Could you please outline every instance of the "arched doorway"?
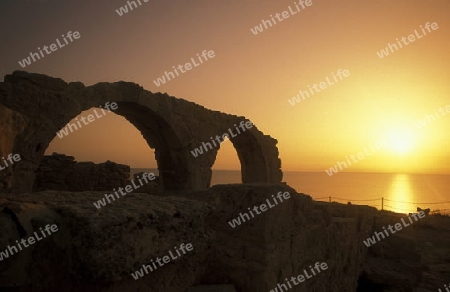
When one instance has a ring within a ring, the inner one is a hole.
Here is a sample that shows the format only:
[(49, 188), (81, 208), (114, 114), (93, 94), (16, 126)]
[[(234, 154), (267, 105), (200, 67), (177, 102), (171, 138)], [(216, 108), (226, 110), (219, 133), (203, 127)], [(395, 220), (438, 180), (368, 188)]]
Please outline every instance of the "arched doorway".
[(146, 169), (144, 171), (156, 173), (157, 165), (153, 149), (150, 148), (138, 130), (122, 116), (116, 114), (112, 111), (102, 110), (97, 108), (84, 111), (72, 120), (59, 131), (46, 150), (44, 159), (41, 163), (37, 172), (34, 190), (56, 189), (74, 191), (101, 190), (108, 190), (114, 187), (123, 186), (128, 179), (133, 179), (133, 174), (140, 171), (134, 168)]

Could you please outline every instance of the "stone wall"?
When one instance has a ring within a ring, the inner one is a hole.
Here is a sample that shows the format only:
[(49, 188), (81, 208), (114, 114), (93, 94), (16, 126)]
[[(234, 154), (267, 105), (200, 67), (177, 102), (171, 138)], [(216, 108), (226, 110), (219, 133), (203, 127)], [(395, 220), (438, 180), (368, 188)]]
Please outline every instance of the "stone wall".
[[(13, 147), (16, 136), (22, 131), (25, 125), (24, 118), (20, 114), (5, 107), (0, 104), (0, 157), (6, 157), (13, 152)], [(13, 184), (13, 167), (7, 167), (9, 168), (0, 171), (0, 192), (9, 192)]]
[[(373, 223), (373, 215), (377, 210), (371, 207), (339, 205), (339, 209), (331, 210), (328, 203), (315, 202), (307, 195), (299, 194), (287, 185), (237, 185), (218, 185), (203, 193), (199, 192), (196, 197), (215, 206), (215, 211), (208, 219), (208, 226), (215, 231), (216, 239), (209, 261), (210, 265), (202, 281), (209, 284), (217, 283), (224, 284), (231, 283), (241, 291), (267, 292), (276, 287), (278, 283), (285, 283), (285, 278), (297, 277), (312, 264), (326, 262), (329, 269), (289, 290), (293, 292), (320, 291), (356, 291), (366, 252), (362, 240), (366, 238)], [(251, 219), (232, 229), (228, 222), (250, 208), (265, 203), (280, 192), (290, 192), (291, 198), (260, 214)]]
[(34, 186), (35, 191), (50, 190), (83, 191), (109, 191), (114, 188), (123, 187), (128, 183), (130, 174), (130, 166), (119, 164), (109, 161), (98, 164), (91, 162), (76, 162), (73, 156), (68, 156), (61, 154), (53, 153), (52, 155), (44, 157), (40, 164), (36, 174), (36, 178)]
[[(139, 193), (145, 193), (157, 195), (162, 194), (163, 192), (162, 184), (161, 184), (159, 176), (155, 175), (155, 179), (142, 186), (132, 192)], [(145, 172), (134, 173), (133, 179), (138, 182), (138, 179), (142, 177)]]
[[(159, 196), (131, 193), (99, 209), (93, 207), (93, 202), (103, 197), (103, 193), (88, 192), (74, 193), (55, 191), (18, 196), (12, 199), (0, 199), (1, 219), (0, 230), (4, 235), (0, 241), (0, 251), (20, 237), (28, 237), (34, 229), (48, 223), (58, 223), (60, 231), (47, 240), (36, 244), (0, 263), (0, 287), (20, 286), (16, 291), (26, 291), (32, 285), (46, 291), (57, 291), (69, 286), (75, 291), (95, 291), (116, 292), (125, 291), (184, 292), (190, 287), (202, 285), (233, 285), (237, 291), (268, 292), (285, 279), (299, 274), (307, 267), (317, 262), (326, 262), (329, 268), (318, 275), (289, 290), (293, 292), (308, 291), (355, 291), (367, 248), (362, 243), (372, 228), (374, 208), (359, 206), (344, 206), (331, 211), (329, 203), (319, 203), (285, 185), (244, 185), (216, 185), (209, 190), (186, 194), (175, 196)], [(192, 242), (195, 252), (164, 266), (136, 281), (130, 274), (183, 242)], [(261, 204), (282, 190), (290, 192), (291, 198), (233, 229), (228, 222), (250, 207)]]
[[(205, 257), (210, 251), (212, 235), (205, 227), (205, 218), (213, 209), (205, 203), (182, 198), (153, 196), (146, 194), (130, 194), (100, 209), (94, 207), (93, 203), (104, 195), (100, 192), (77, 192), (47, 191), (38, 193), (18, 195), (12, 200), (7, 199), (7, 194), (0, 198), (0, 241), (0, 251), (4, 251), (8, 245), (14, 246), (16, 240), (22, 238), (27, 239), (47, 224), (56, 224), (59, 230), (53, 234), (7, 258), (0, 261), (0, 291), (77, 291), (90, 292), (106, 291), (110, 292), (131, 291), (173, 292), (186, 291), (205, 270)], [(168, 251), (174, 251), (175, 246), (179, 247), (181, 243), (192, 243), (194, 250), (135, 281), (131, 274), (157, 257), (167, 255)]]

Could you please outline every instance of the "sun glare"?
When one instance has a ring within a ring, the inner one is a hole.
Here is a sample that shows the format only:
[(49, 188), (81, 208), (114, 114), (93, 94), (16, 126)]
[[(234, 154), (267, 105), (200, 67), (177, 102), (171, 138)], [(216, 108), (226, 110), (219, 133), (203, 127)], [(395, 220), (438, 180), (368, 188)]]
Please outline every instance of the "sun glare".
[(413, 135), (411, 131), (394, 131), (390, 133), (389, 137), (388, 144), (393, 152), (394, 152), (398, 155), (405, 155), (409, 154), (412, 150), (414, 145), (414, 139)]

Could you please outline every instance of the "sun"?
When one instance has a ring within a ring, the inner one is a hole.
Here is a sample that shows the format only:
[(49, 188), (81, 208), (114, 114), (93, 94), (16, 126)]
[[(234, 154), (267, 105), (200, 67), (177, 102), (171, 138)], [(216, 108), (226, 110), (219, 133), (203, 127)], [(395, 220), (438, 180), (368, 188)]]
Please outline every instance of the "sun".
[(402, 155), (401, 156), (409, 154), (413, 149), (415, 143), (414, 142), (414, 136), (412, 131), (408, 130), (400, 130), (398, 131), (393, 131), (389, 134), (388, 141), (388, 146), (389, 144), (391, 150), (398, 155)]

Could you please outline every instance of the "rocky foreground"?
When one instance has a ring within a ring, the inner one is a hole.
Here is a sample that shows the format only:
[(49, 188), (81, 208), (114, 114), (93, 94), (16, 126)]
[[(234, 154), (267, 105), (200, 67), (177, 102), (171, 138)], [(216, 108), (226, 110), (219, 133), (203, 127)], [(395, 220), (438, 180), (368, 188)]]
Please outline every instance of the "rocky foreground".
[[(360, 291), (410, 291), (419, 292), (432, 291), (437, 292), (439, 287), (445, 292), (444, 285), (449, 285), (450, 279), (450, 217), (427, 216), (405, 228), (370, 247), (367, 254), (363, 274), (360, 280)], [(405, 219), (408, 215), (389, 212), (377, 212), (373, 230), (382, 231), (384, 227), (400, 222), (402, 217), (408, 225), (410, 222)]]
[[(269, 291), (274, 289), (287, 278), (296, 277), (317, 262), (327, 264), (328, 269), (293, 287), (288, 291), (436, 291), (450, 281), (450, 218), (427, 217), (367, 248), (362, 242), (384, 227), (398, 222), (403, 215), (392, 213), (382, 213), (371, 207), (317, 202), (284, 184), (264, 185), (239, 184), (214, 186), (208, 190), (186, 194), (174, 193), (159, 196), (135, 193), (129, 194), (99, 209), (92, 204), (103, 196), (104, 192), (78, 192), (48, 191), (16, 196), (0, 195), (0, 252), (15, 244), (17, 240), (30, 237), (36, 230), (49, 224), (58, 225), (58, 232), (0, 261), (0, 291), (111, 291), (226, 292)], [(136, 280), (130, 275), (183, 244), (192, 243), (192, 251), (169, 262)], [(256, 206), (273, 199), (280, 192), (289, 192), (290, 198), (247, 220), (233, 228), (229, 222)]]

